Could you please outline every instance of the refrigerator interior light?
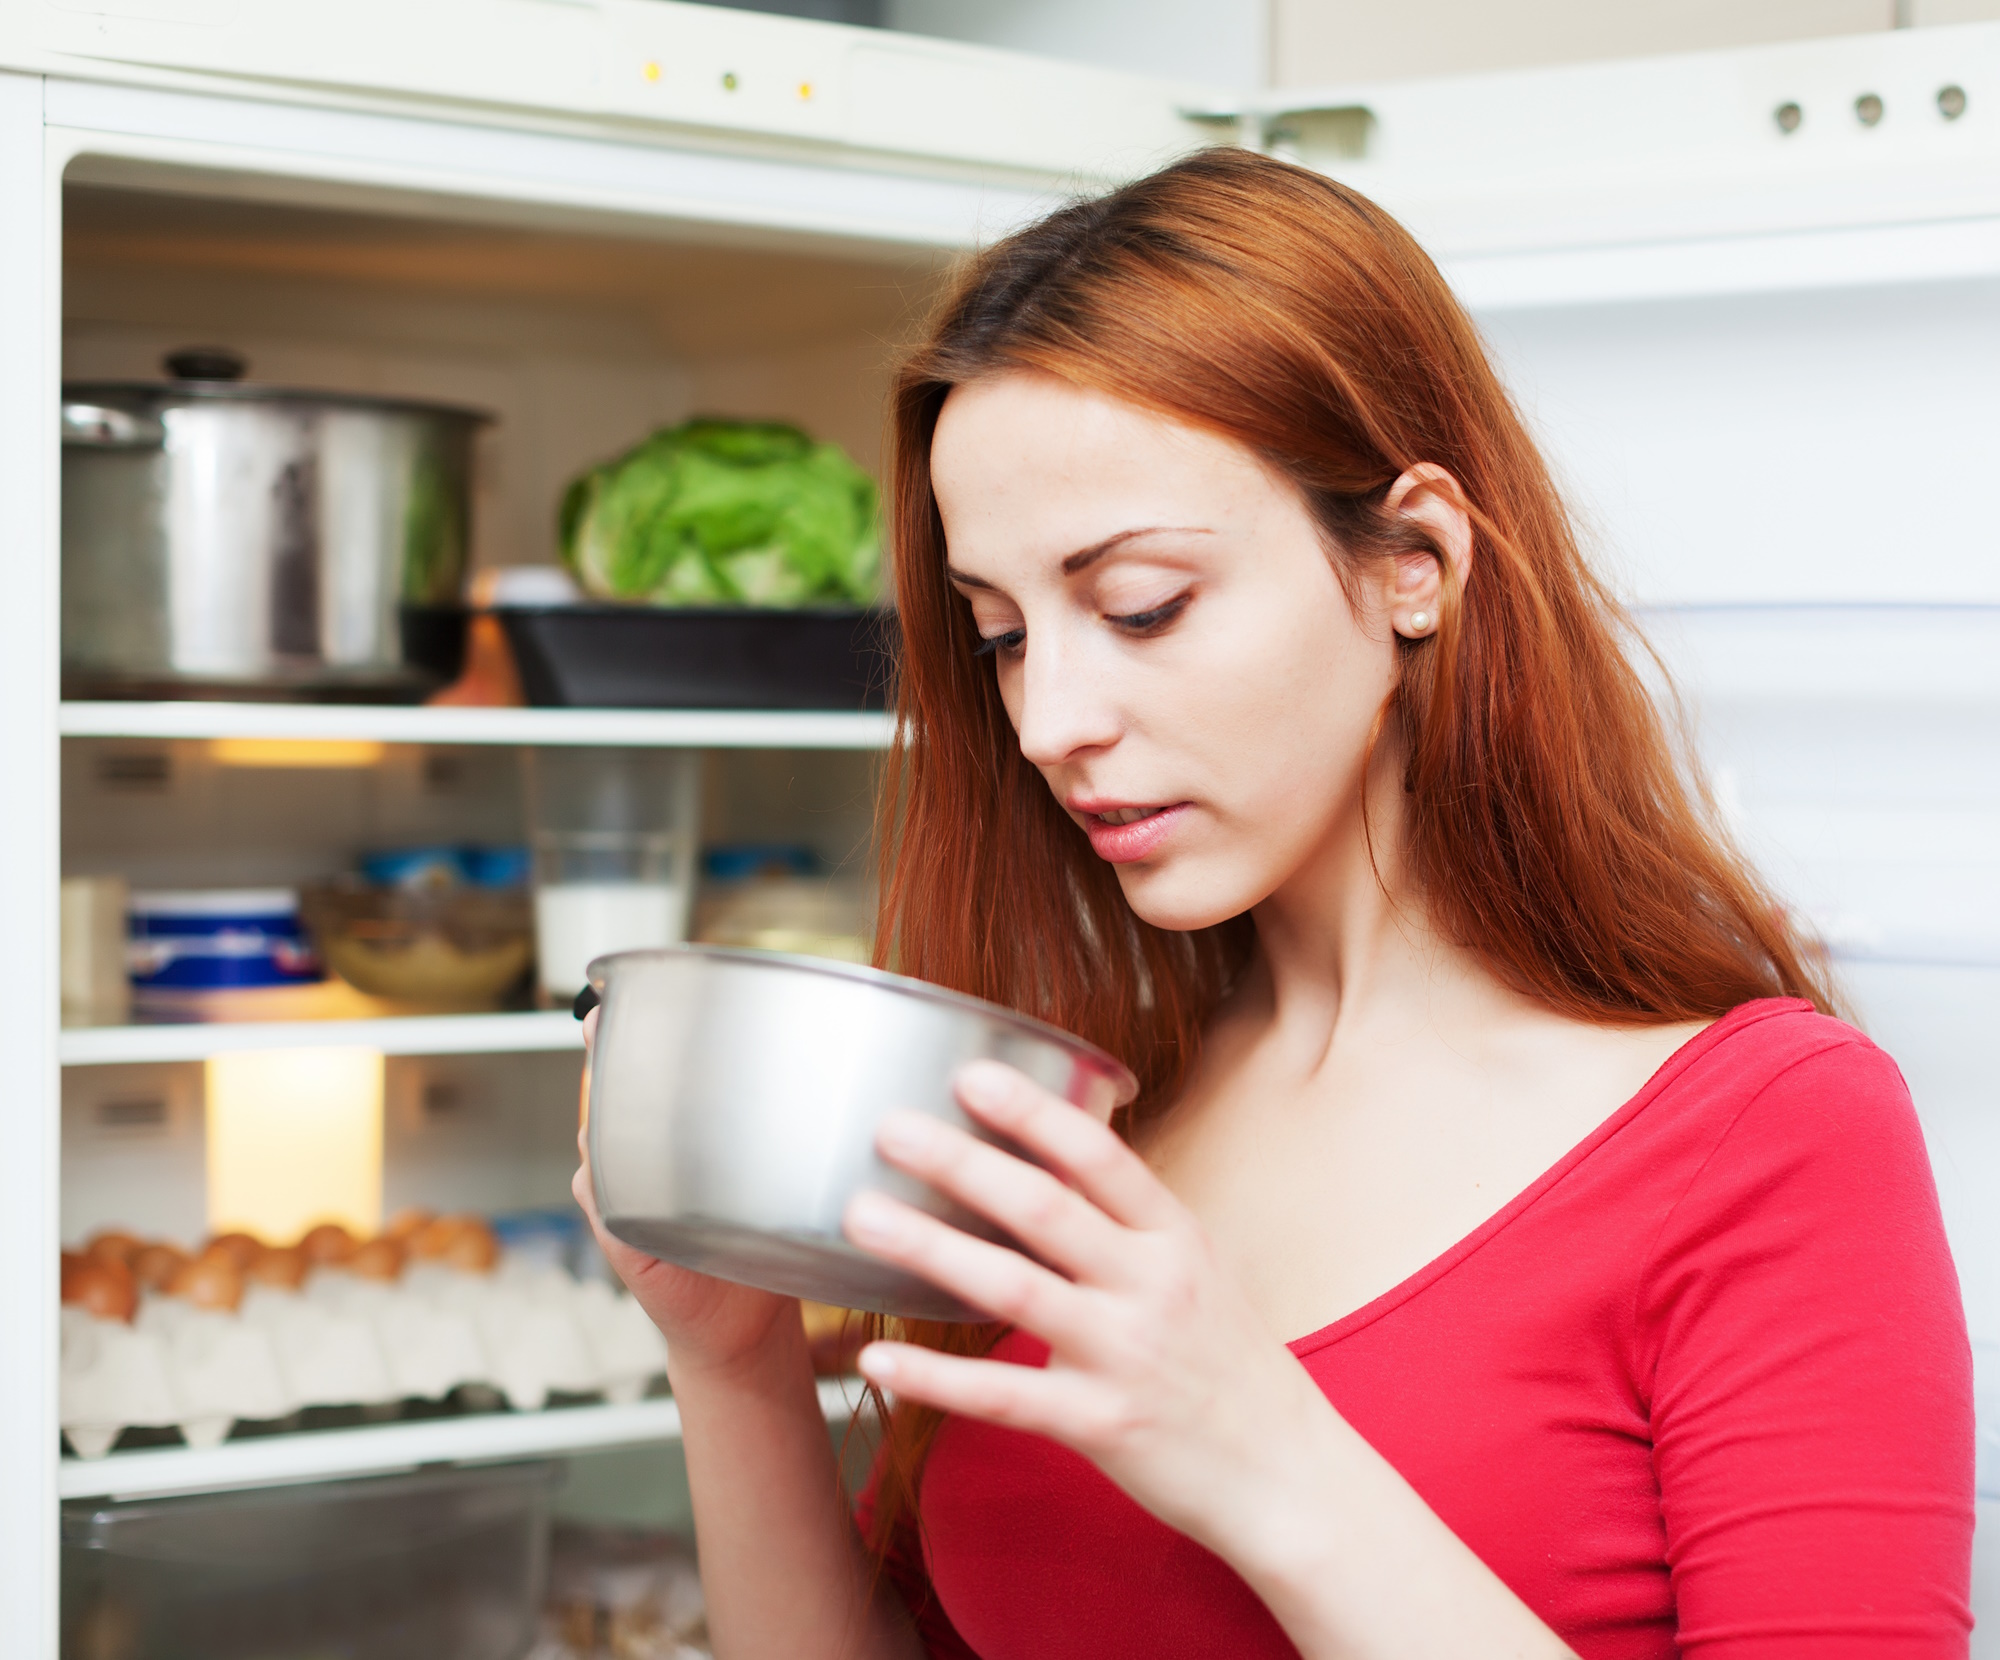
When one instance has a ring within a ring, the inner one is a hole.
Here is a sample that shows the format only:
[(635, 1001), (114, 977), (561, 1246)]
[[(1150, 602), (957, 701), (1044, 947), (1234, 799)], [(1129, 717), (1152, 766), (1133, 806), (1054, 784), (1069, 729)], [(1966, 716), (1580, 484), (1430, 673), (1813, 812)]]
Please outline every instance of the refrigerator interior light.
[(211, 745), (212, 758), (220, 766), (293, 769), (364, 768), (379, 764), (386, 750), (383, 742), (368, 740), (308, 740), (245, 738), (217, 738)]
[(206, 1063), (207, 1213), (212, 1232), (243, 1230), (275, 1242), (290, 1242), (319, 1222), (338, 1222), (364, 1237), (379, 1230), (382, 1204), (384, 1056), (378, 1050), (344, 1047), (231, 1052), (211, 1056)]

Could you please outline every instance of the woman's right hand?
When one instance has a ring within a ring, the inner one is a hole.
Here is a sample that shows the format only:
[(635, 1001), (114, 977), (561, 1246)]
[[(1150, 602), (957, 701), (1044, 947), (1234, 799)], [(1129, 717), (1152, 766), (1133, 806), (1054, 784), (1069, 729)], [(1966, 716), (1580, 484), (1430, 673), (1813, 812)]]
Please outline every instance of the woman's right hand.
[[(688, 1369), (728, 1371), (768, 1356), (782, 1364), (781, 1355), (794, 1345), (801, 1357), (806, 1353), (797, 1300), (719, 1279), (654, 1258), (606, 1232), (596, 1206), (585, 1131), (580, 1114), (578, 1140), (580, 1164), (571, 1189), (611, 1267), (667, 1339), (670, 1372), (684, 1377)], [(592, 1009), (583, 1022), (586, 1053), (593, 1047), (599, 1011)]]

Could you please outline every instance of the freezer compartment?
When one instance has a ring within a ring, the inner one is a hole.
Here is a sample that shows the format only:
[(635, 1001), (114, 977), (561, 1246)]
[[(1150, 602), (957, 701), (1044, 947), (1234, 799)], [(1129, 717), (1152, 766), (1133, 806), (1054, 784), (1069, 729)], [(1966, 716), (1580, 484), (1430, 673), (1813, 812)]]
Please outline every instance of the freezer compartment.
[(284, 1488), (260, 1489), (128, 1503), (73, 1503), (63, 1506), (61, 1524), (61, 1654), (64, 1660), (173, 1660), (196, 1654), (207, 1660), (516, 1660), (532, 1643), (545, 1586), (551, 1499), (561, 1465), (547, 1461)]

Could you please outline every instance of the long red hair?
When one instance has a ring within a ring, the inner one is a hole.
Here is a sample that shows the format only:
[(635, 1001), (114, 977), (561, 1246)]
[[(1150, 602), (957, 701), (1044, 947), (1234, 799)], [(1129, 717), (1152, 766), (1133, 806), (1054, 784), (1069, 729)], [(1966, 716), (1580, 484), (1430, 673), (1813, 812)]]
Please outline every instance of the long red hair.
[[(1400, 646), (1401, 675), (1379, 728), (1404, 755), (1406, 857), (1432, 921), (1515, 989), (1584, 1021), (1635, 1024), (1708, 1019), (1759, 996), (1796, 995), (1829, 1009), (1830, 992), (1775, 901), (1718, 830), (1627, 650), (1632, 624), (1581, 555), (1570, 518), (1472, 323), (1418, 243), (1368, 199), (1319, 174), (1235, 148), (1206, 150), (1101, 198), (1068, 206), (970, 259), (894, 382), (889, 515), (902, 641), (897, 687), (898, 734), (881, 792), (878, 959), (904, 972), (1035, 1014), (1119, 1054), (1141, 1079), (1135, 1119), (1169, 1107), (1200, 1050), (1204, 1026), (1255, 944), (1248, 918), (1185, 934), (1147, 926), (1019, 748), (965, 604), (945, 579), (945, 538), (930, 479), (930, 442), (951, 388), (1006, 368), (1037, 370), (1235, 439), (1298, 488), (1340, 573), (1430, 544), (1384, 501), (1394, 480), (1420, 462), (1443, 466), (1464, 492), (1477, 552), (1462, 588), (1450, 568), (1436, 629)], [(870, 1536), (879, 1549), (910, 1512), (936, 1414), (898, 1408), (889, 1421)], [(898, 1335), (967, 1353), (991, 1346), (996, 1328), (900, 1327)]]

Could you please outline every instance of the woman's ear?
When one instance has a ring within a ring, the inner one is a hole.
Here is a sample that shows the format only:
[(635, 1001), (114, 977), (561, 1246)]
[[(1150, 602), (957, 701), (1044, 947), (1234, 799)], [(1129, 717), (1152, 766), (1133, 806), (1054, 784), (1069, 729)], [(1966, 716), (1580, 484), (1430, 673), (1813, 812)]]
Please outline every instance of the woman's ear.
[(1388, 603), (1391, 625), (1403, 638), (1423, 638), (1437, 630), (1446, 593), (1463, 593), (1469, 577), (1473, 551), (1472, 525), (1458, 483), (1448, 471), (1434, 464), (1420, 463), (1402, 474), (1391, 487), (1385, 502), (1386, 509), (1420, 525), (1440, 552), (1449, 571), (1441, 570), (1438, 557), (1428, 552), (1397, 555)]

